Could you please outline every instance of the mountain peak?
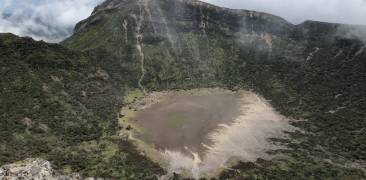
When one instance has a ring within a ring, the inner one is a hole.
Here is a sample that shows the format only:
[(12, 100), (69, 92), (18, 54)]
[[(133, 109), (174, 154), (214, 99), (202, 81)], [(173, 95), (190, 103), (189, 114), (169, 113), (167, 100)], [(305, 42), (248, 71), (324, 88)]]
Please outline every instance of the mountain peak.
[[(111, 16), (112, 14), (116, 17), (121, 16), (127, 16), (138, 13), (142, 9), (147, 17), (146, 20), (148, 21), (153, 19), (158, 22), (160, 18), (166, 19), (187, 20), (193, 20), (194, 16), (201, 17), (205, 16), (211, 19), (208, 21), (221, 21), (221, 23), (228, 23), (232, 22), (232, 26), (240, 26), (243, 22), (239, 22), (245, 18), (254, 20), (254, 19), (265, 22), (266, 21), (273, 24), (273, 28), (286, 26), (288, 27), (292, 25), (284, 19), (280, 17), (266, 13), (246, 10), (223, 8), (204, 2), (196, 0), (108, 0), (95, 8), (91, 16), (77, 24), (75, 29), (75, 33), (81, 31), (90, 24), (92, 24), (106, 16)], [(241, 27), (235, 27), (238, 29)]]

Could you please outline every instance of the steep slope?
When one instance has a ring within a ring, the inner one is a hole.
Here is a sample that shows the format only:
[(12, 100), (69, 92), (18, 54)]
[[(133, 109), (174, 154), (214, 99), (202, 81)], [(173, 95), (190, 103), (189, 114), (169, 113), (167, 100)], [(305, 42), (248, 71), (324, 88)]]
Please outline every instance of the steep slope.
[[(272, 179), (313, 178), (344, 178), (363, 179), (365, 175), (365, 129), (366, 125), (365, 118), (365, 91), (363, 90), (366, 86), (365, 79), (366, 58), (364, 43), (357, 39), (336, 35), (337, 30), (332, 28), (339, 26), (334, 24), (329, 24), (332, 33), (325, 31), (324, 23), (314, 22), (306, 22), (313, 25), (307, 28), (305, 24), (295, 27), (303, 33), (297, 35), (307, 34), (307, 37), (298, 41), (304, 44), (303, 58), (299, 61), (287, 61), (283, 59), (272, 59), (272, 61), (260, 62), (253, 60), (245, 63), (246, 67), (240, 67), (244, 62), (235, 62), (233, 66), (237, 75), (236, 81), (244, 87), (248, 86), (266, 97), (280, 111), (287, 116), (302, 120), (293, 124), (305, 130), (306, 134), (296, 133), (292, 134), (293, 141), (287, 143), (291, 150), (284, 152), (292, 158), (278, 159), (271, 162), (259, 161), (257, 165), (249, 163), (243, 163), (226, 174), (224, 172), (223, 177), (252, 177), (258, 174), (264, 174), (259, 177)], [(361, 169), (360, 176), (350, 175), (353, 169)], [(321, 31), (325, 32), (322, 37)], [(310, 35), (305, 32), (312, 32)], [(239, 174), (237, 169), (241, 170)]]
[[(306, 119), (295, 124), (308, 133), (292, 133), (294, 141), (286, 142), (292, 150), (287, 152), (290, 158), (281, 159), (274, 164), (263, 162), (258, 166), (254, 165), (239, 167), (250, 168), (253, 172), (273, 170), (280, 173), (269, 177), (280, 178), (288, 171), (287, 178), (304, 176), (316, 172), (314, 177), (349, 176), (343, 172), (352, 172), (352, 168), (361, 169), (365, 168), (365, 114), (365, 75), (365, 45), (363, 41), (365, 27), (308, 21), (298, 25), (293, 25), (278, 17), (269, 14), (240, 10), (233, 10), (221, 8), (198, 1), (160, 0), (123, 1), (109, 0), (95, 9), (91, 17), (79, 23), (75, 29), (75, 34), (62, 44), (69, 47), (91, 52), (103, 49), (110, 55), (134, 72), (131, 86), (138, 87), (142, 85), (148, 90), (219, 86), (233, 88), (253, 89), (266, 97), (280, 112), (297, 119)], [(325, 168), (330, 172), (330, 174), (317, 172)], [(320, 166), (310, 166), (316, 162)], [(243, 176), (249, 175), (243, 171)], [(354, 172), (360, 175), (359, 170)]]
[[(139, 155), (127, 142), (110, 140), (116, 121), (117, 110), (125, 89), (140, 88), (145, 91), (207, 87), (218, 87), (253, 90), (264, 96), (279, 111), (289, 117), (300, 120), (293, 123), (304, 132), (289, 133), (291, 140), (273, 139), (273, 142), (286, 145), (289, 149), (270, 152), (279, 156), (271, 161), (259, 160), (255, 163), (243, 162), (221, 174), (221, 179), (335, 179), (365, 179), (366, 151), (366, 120), (366, 90), (366, 55), (364, 38), (365, 27), (308, 21), (298, 25), (293, 25), (276, 16), (252, 11), (226, 9), (193, 0), (108, 0), (96, 8), (91, 16), (77, 25), (73, 36), (62, 43), (66, 47), (84, 52), (74, 52), (57, 45), (49, 45), (6, 36), (0, 42), (1, 53), (3, 74), (2, 87), (12, 87), (1, 96), (7, 104), (1, 111), (4, 131), (2, 142), (6, 143), (0, 147), (16, 154), (2, 153), (2, 162), (9, 162), (33, 155), (42, 155), (66, 169), (71, 163), (71, 170), (83, 172), (90, 176), (115, 178), (130, 177), (137, 174), (140, 178), (163, 172)], [(57, 109), (44, 109), (48, 114), (44, 116), (40, 114), (30, 115), (34, 99), (32, 94), (42, 92), (44, 82), (51, 91), (49, 97), (42, 94), (37, 96), (47, 100), (39, 104), (52, 108), (47, 102), (61, 101), (61, 107)], [(25, 142), (25, 147), (40, 147), (34, 141), (57, 147), (71, 146), (54, 153), (26, 151), (20, 150), (18, 145)], [(24, 77), (28, 81), (33, 74), (43, 79), (29, 85), (30, 90), (22, 92), (24, 82), (13, 85), (18, 77)], [(117, 143), (120, 147), (114, 155), (99, 159), (100, 152), (110, 151)], [(79, 97), (85, 95), (82, 91), (90, 85), (95, 97), (91, 99)], [(41, 123), (51, 127), (52, 133), (41, 134)], [(9, 75), (9, 72), (17, 72), (18, 66), (25, 67), (24, 75)], [(58, 112), (68, 115), (71, 110), (71, 118), (54, 119)], [(84, 111), (84, 105), (90, 114), (85, 118), (77, 118), (78, 114)], [(52, 144), (50, 137), (55, 137), (63, 145)], [(85, 149), (92, 148), (96, 151), (85, 156)], [(49, 70), (54, 64), (59, 65), (56, 72)], [(67, 92), (71, 97), (65, 100), (64, 95), (59, 90)], [(65, 86), (57, 86), (62, 75)], [(67, 154), (73, 154), (67, 160), (59, 158)], [(83, 130), (69, 132), (72, 126)], [(40, 67), (45, 60), (56, 60)], [(16, 105), (24, 102), (19, 99), (24, 99), (29, 105)], [(81, 134), (86, 134), (75, 142), (73, 141)], [(43, 119), (51, 119), (48, 125)], [(34, 124), (29, 130), (26, 124)], [(71, 72), (73, 79), (66, 78)], [(14, 129), (22, 134), (12, 133)], [(41, 53), (33, 58), (33, 53)], [(55, 121), (60, 124), (52, 126)], [(28, 136), (34, 139), (27, 141)], [(18, 60), (12, 65), (13, 59)], [(65, 104), (66, 101), (74, 106)]]
[[(280, 53), (275, 43), (287, 43), (286, 35), (292, 26), (281, 18), (267, 14), (248, 11), (223, 9), (212, 5), (197, 1), (149, 0), (138, 1), (128, 0), (124, 1), (110, 0), (96, 8), (91, 17), (81, 22), (76, 26), (74, 35), (62, 43), (68, 47), (88, 51), (95, 51), (102, 48), (109, 54), (115, 56), (116, 60), (121, 62), (121, 67), (125, 66), (132, 70), (132, 74), (135, 76), (134, 85), (144, 84), (149, 90), (156, 89), (179, 88), (205, 86), (215, 86), (222, 83), (227, 73), (223, 69), (226, 63), (238, 59), (239, 44), (247, 44), (246, 40), (256, 42), (256, 46), (263, 50), (263, 53), (257, 55), (266, 58), (271, 51)], [(277, 40), (277, 36), (285, 37)], [(239, 38), (243, 41), (233, 41)]]
[(117, 114), (121, 106), (124, 89), (116, 85), (110, 75), (97, 64), (95, 60), (83, 53), (69, 50), (59, 45), (33, 41), (27, 38), (20, 38), (10, 34), (0, 34), (0, 72), (1, 76), (0, 85), (1, 89), (0, 104), (0, 165), (21, 160), (32, 157), (42, 157), (51, 161), (58, 169), (69, 173), (75, 170), (86, 176), (124, 178), (132, 176), (139, 177), (151, 176), (155, 173), (162, 173), (161, 169), (137, 153), (132, 145), (120, 138), (113, 138), (117, 130)]

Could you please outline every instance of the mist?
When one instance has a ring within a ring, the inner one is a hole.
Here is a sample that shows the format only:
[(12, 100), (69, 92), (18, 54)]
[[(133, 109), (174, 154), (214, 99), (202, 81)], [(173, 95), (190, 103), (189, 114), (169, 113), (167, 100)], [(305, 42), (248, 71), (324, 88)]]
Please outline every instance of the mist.
[(337, 29), (337, 36), (342, 37), (348, 39), (356, 39), (362, 41), (366, 46), (366, 26), (356, 26), (340, 25)]
[(302, 22), (306, 20), (312, 20), (337, 23), (352, 24), (366, 25), (366, 0), (346, 0), (348, 1), (340, 0), (307, 0), (303, 1), (287, 0), (202, 0), (219, 6), (237, 9), (243, 9), (259, 11), (269, 13), (280, 16), (284, 18), (292, 23), (297, 24)]
[[(48, 42), (59, 42), (71, 35), (74, 27), (76, 23), (88, 17), (92, 12), (94, 7), (103, 2), (105, 0), (64, 0), (60, 1), (50, 0), (0, 0), (0, 33), (9, 32), (21, 36), (30, 36), (37, 40), (44, 40)], [(306, 20), (313, 20), (327, 22), (350, 24), (366, 25), (365, 16), (366, 18), (366, 0), (308, 0), (304, 1), (284, 0), (201, 0), (209, 3), (228, 8), (252, 10), (274, 14), (282, 17), (294, 24), (298, 24)]]

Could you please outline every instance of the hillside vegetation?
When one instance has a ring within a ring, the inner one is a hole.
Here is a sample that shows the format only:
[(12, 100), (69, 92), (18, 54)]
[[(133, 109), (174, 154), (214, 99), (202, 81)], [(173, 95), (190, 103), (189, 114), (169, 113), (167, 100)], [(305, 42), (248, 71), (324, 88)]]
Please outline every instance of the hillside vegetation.
[(209, 87), (220, 87), (236, 90), (240, 89), (253, 90), (266, 98), (277, 111), (295, 120), (294, 125), (302, 130), (290, 134), (290, 140), (273, 139), (274, 143), (286, 145), (289, 149), (270, 152), (279, 155), (271, 161), (259, 160), (255, 163), (243, 162), (221, 174), (220, 179), (366, 179), (366, 151), (366, 46), (353, 31), (366, 27), (307, 21), (299, 25), (293, 25), (276, 16), (257, 12), (221, 8), (197, 1), (165, 0), (136, 1), (132, 0), (108, 0), (94, 10), (91, 16), (77, 25), (73, 36), (58, 45), (36, 42), (6, 34), (0, 36), (1, 91), (0, 128), (0, 165), (32, 156), (41, 156), (52, 161), (60, 170), (79, 172), (87, 176), (111, 178), (150, 178), (165, 172), (142, 156), (127, 142), (117, 136), (117, 114), (123, 104), (123, 97), (128, 90), (139, 88), (139, 81), (147, 91)]
[(117, 85), (106, 71), (85, 53), (69, 50), (59, 45), (33, 41), (27, 38), (20, 38), (10, 34), (0, 34), (1, 95), (0, 99), (1, 105), (0, 112), (1, 116), (0, 127), (0, 165), (33, 157), (41, 157), (51, 161), (57, 168), (67, 173), (79, 172), (86, 176), (129, 178), (149, 177), (156, 173), (164, 172), (159, 167), (139, 154), (129, 142), (117, 137), (113, 137), (118, 129), (117, 122), (118, 113), (125, 90), (122, 84)]

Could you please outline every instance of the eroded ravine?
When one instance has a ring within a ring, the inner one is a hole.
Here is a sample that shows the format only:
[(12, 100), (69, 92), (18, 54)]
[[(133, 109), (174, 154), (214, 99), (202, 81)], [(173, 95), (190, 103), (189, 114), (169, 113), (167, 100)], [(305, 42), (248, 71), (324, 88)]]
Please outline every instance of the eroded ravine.
[(142, 24), (144, 20), (144, 10), (143, 5), (144, 1), (140, 0), (139, 1), (139, 15), (133, 15), (133, 17), (136, 23), (135, 32), (136, 44), (136, 48), (138, 52), (138, 57), (140, 64), (141, 75), (138, 81), (138, 85), (141, 90), (142, 90), (145, 95), (146, 93), (145, 87), (141, 84), (144, 79), (146, 72), (144, 65), (145, 57), (143, 50), (143, 39), (142, 28)]
[(222, 170), (239, 160), (255, 162), (257, 158), (268, 159), (272, 158), (265, 152), (280, 148), (267, 140), (270, 138), (280, 138), (285, 137), (284, 131), (290, 131), (296, 129), (289, 124), (289, 120), (279, 114), (262, 98), (251, 92), (245, 91), (235, 92), (219, 89), (196, 89), (198, 90), (150, 93), (146, 97), (136, 98), (126, 107), (122, 111), (123, 117), (120, 123), (131, 128), (124, 131), (143, 153), (166, 168), (169, 173), (177, 173), (194, 178), (215, 176)]

